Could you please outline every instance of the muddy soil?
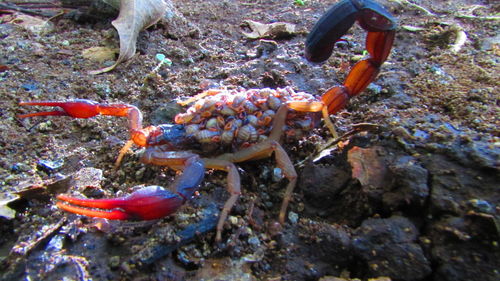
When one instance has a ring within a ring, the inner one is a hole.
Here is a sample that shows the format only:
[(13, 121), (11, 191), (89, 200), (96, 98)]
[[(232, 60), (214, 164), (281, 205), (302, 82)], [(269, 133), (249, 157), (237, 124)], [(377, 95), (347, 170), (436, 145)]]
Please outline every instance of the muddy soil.
[[(305, 37), (317, 19), (336, 1), (273, 1), (173, 1), (181, 20), (162, 22), (140, 34), (137, 57), (109, 73), (94, 76), (87, 73), (104, 65), (84, 58), (81, 51), (98, 46), (118, 47), (118, 38), (108, 19), (94, 20), (56, 17), (51, 31), (38, 34), (0, 16), (0, 116), (0, 176), (2, 197), (22, 199), (2, 199), (0, 207), (15, 210), (13, 218), (0, 217), (0, 279), (7, 280), (340, 280), (378, 278), (382, 280), (500, 280), (499, 217), (499, 143), (500, 5), (495, 1), (380, 1), (399, 20), (395, 45), (378, 78), (342, 112), (333, 117), (340, 135), (350, 131), (360, 123), (369, 123), (337, 145), (322, 149), (332, 136), (321, 126), (304, 140), (284, 144), (300, 176), (283, 227), (276, 223), (286, 181), (275, 175), (275, 160), (268, 159), (240, 164), (243, 192), (224, 227), (222, 243), (214, 243), (216, 218), (227, 196), (225, 174), (209, 171), (198, 195), (172, 216), (151, 223), (109, 222), (68, 214), (55, 207), (55, 195), (62, 193), (98, 198), (129, 193), (140, 184), (168, 186), (176, 174), (170, 170), (139, 164), (136, 147), (126, 156), (118, 172), (112, 170), (118, 152), (128, 137), (126, 119), (104, 117), (76, 121), (65, 117), (20, 119), (16, 115), (34, 110), (20, 107), (18, 101), (81, 99), (134, 104), (143, 111), (146, 124), (168, 123), (179, 110), (175, 102), (196, 94), (208, 86), (256, 88), (287, 86), (316, 95), (343, 81), (352, 65), (363, 56), (365, 31), (355, 25), (327, 62), (321, 65), (308, 63), (303, 55)], [(265, 23), (285, 22), (297, 25), (297, 32), (291, 37), (251, 41), (243, 35), (243, 19)], [(159, 52), (172, 61), (155, 72)], [(465, 35), (465, 45), (457, 44), (456, 38)]]

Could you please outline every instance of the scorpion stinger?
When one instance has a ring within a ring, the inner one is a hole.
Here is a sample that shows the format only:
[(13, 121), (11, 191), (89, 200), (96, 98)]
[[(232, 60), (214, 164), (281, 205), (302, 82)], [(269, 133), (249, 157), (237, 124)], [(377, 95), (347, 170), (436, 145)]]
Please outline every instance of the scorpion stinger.
[(329, 114), (333, 114), (344, 108), (350, 98), (359, 94), (375, 79), (379, 72), (381, 66), (385, 61), (390, 53), (393, 43), (395, 35), (396, 21), (389, 12), (380, 5), (371, 0), (343, 0), (330, 8), (319, 20), (313, 28), (307, 38), (306, 43), (305, 55), (307, 59), (313, 62), (321, 62), (326, 60), (331, 55), (335, 42), (339, 40), (355, 22), (357, 20), (361, 27), (367, 31), (366, 48), (370, 56), (367, 58), (356, 63), (348, 75), (343, 85), (332, 87), (323, 94), (322, 99), (323, 103), (327, 106)]

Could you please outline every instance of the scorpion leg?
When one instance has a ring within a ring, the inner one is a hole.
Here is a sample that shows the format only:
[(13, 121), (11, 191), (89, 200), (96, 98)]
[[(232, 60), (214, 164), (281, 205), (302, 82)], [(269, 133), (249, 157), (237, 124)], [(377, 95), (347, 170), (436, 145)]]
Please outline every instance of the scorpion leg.
[(212, 96), (217, 94), (221, 92), (220, 91), (219, 89), (208, 89), (210, 90), (206, 90), (201, 93), (187, 99), (183, 101), (179, 101), (178, 104), (182, 106), (186, 106), (191, 103), (199, 100), (206, 97), (207, 96)]
[(184, 172), (176, 178), (170, 188), (173, 191), (167, 190), (159, 186), (149, 186), (136, 191), (127, 196), (110, 199), (82, 199), (61, 195), (57, 197), (61, 202), (56, 203), (58, 207), (69, 212), (92, 217), (97, 217), (115, 220), (150, 220), (162, 218), (173, 213), (189, 199), (191, 198), (194, 192), (204, 178), (204, 165), (202, 160), (195, 154), (184, 152), (180, 152), (176, 153), (156, 151), (152, 149), (148, 149), (141, 158), (141, 162), (168, 166)]
[(250, 160), (261, 159), (267, 157), (274, 152), (277, 165), (282, 171), (284, 175), (288, 180), (289, 182), (285, 190), (285, 192), (279, 215), (279, 221), (282, 225), (285, 220), (286, 210), (297, 181), (297, 174), (292, 162), (286, 152), (278, 142), (273, 140), (267, 140), (243, 150), (230, 154), (224, 154), (216, 159), (227, 159), (232, 162), (242, 162)]
[(185, 151), (163, 151), (152, 148), (148, 148), (141, 157), (140, 161), (146, 164), (150, 164), (162, 166), (167, 166), (175, 170), (181, 171), (184, 173), (177, 177), (170, 188), (180, 195), (186, 200), (190, 199), (204, 178), (205, 166), (204, 162), (197, 154)]
[(285, 220), (285, 216), (287, 207), (297, 180), (297, 174), (293, 165), (289, 157), (278, 141), (269, 139), (234, 153), (230, 153), (224, 154), (216, 158), (219, 160), (226, 160), (235, 163), (264, 158), (270, 156), (274, 151), (277, 165), (282, 171), (284, 175), (288, 180), (289, 182), (286, 188), (285, 193), (279, 215), (279, 222), (283, 224)]
[(325, 106), (323, 102), (315, 101), (287, 101), (287, 106), (291, 109), (301, 112), (317, 112), (321, 111), (325, 124), (335, 140), (339, 137), (335, 129), (333, 122), (331, 121), (327, 106)]
[(212, 159), (203, 159), (206, 167), (209, 168), (224, 171), (228, 173), (227, 180), (227, 189), (230, 194), (230, 198), (226, 201), (222, 210), (220, 214), (218, 223), (216, 229), (216, 242), (221, 242), (221, 235), (224, 223), (226, 220), (229, 213), (234, 205), (241, 194), (241, 183), (240, 176), (235, 165), (231, 162), (226, 160)]

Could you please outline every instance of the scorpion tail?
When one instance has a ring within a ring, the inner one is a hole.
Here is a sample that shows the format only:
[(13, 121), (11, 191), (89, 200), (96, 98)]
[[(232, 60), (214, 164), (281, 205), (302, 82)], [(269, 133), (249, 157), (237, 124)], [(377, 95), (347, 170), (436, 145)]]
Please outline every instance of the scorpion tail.
[(334, 114), (336, 113), (345, 107), (347, 103), (350, 98), (349, 92), (347, 88), (343, 86), (336, 86), (327, 90), (321, 97), (322, 101), (327, 108), (329, 114)]
[(386, 9), (372, 0), (343, 0), (331, 7), (318, 21), (309, 34), (306, 41), (305, 57), (310, 61), (315, 62), (321, 62), (326, 60), (332, 53), (333, 48), (335, 44), (348, 30), (356, 21), (368, 32), (366, 42), (366, 46), (369, 56), (355, 64), (347, 76), (343, 85), (329, 89), (322, 97), (322, 101), (327, 107), (328, 114), (334, 114), (344, 107), (350, 98), (359, 94), (364, 91), (369, 84), (374, 80), (380, 71), (381, 65), (385, 62), (391, 51), (395, 35), (396, 21)]

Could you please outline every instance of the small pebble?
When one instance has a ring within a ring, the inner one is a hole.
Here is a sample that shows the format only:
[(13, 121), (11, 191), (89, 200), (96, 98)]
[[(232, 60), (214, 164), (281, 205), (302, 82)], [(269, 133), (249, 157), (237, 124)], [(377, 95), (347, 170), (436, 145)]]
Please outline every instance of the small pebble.
[(288, 218), (292, 224), (296, 224), (298, 222), (299, 216), (298, 214), (291, 211), (290, 211), (288, 215)]
[(64, 165), (64, 161), (63, 159), (59, 159), (54, 161), (48, 160), (39, 160), (37, 163), (40, 167), (50, 172), (56, 170), (60, 168)]
[(490, 213), (490, 214), (494, 213), (495, 208), (487, 201), (480, 199), (472, 199), (468, 201), (470, 205), (478, 211), (481, 212), (486, 213)]
[(283, 177), (282, 171), (281, 169), (276, 167), (276, 168), (273, 169), (273, 174), (272, 178), (273, 182), (279, 182)]
[(258, 237), (254, 236), (253, 236), (249, 238), (248, 241), (249, 244), (256, 247), (260, 246), (260, 241)]
[(47, 245), (46, 250), (49, 251), (56, 252), (61, 251), (61, 250), (63, 247), (65, 237), (62, 235), (56, 235), (51, 239)]
[(24, 163), (20, 162), (21, 163), (16, 163), (11, 166), (11, 171), (14, 172), (26, 172), (32, 169), (31, 168), (29, 165), (28, 165)]
[(111, 269), (117, 269), (119, 267), (120, 263), (120, 257), (118, 256), (113, 256), (110, 258), (108, 263)]
[(27, 91), (33, 91), (38, 89), (38, 86), (36, 84), (32, 83), (24, 83), (26, 84), (22, 84), (22, 88)]
[(230, 225), (235, 225), (235, 227), (238, 223), (238, 218), (235, 216), (229, 216), (228, 221), (232, 224)]
[(146, 169), (147, 168), (143, 167), (141, 168), (135, 172), (135, 178), (138, 180), (142, 179), (144, 175), (144, 173)]

